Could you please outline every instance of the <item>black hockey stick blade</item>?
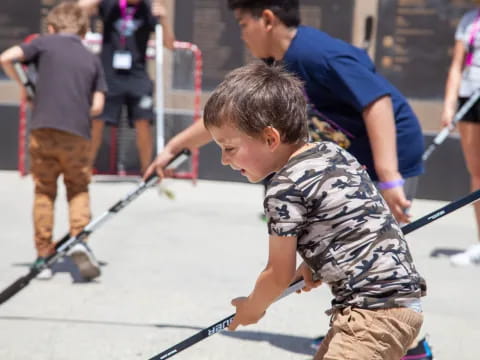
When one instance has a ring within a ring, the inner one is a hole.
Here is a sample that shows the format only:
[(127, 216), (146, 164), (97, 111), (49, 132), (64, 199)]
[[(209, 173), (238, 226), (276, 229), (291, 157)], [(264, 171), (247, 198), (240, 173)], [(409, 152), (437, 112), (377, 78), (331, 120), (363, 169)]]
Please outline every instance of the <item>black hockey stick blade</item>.
[[(227, 328), (234, 318), (235, 314), (233, 314), (206, 328), (198, 332), (192, 336), (171, 347), (149, 359), (150, 360), (163, 360), (171, 357), (191, 346)], [(413, 222), (402, 227), (402, 232), (406, 235), (464, 206), (472, 203), (480, 199), (480, 189), (462, 198), (452, 202), (439, 209), (424, 216), (418, 219)], [(303, 280), (294, 283), (276, 300), (278, 300), (302, 288), (304, 284)]]
[[(88, 236), (108, 219), (117, 213), (136, 198), (159, 179), (155, 173), (154, 173), (143, 181), (132, 191), (116, 203), (104, 213), (98, 217), (94, 219), (82, 229), (80, 233), (75, 236), (71, 236), (67, 234), (55, 244), (55, 249), (54, 253), (47, 257), (43, 263), (37, 264), (30, 269), (29, 273), (21, 277), (14, 282), (0, 293), (0, 305), (8, 300), (28, 285), (30, 281), (34, 278), (44, 269), (51, 266), (66, 254), (77, 243), (83, 240)], [(190, 156), (190, 151), (185, 149), (175, 156), (165, 168), (176, 168)]]
[[(171, 357), (175, 355), (185, 349), (199, 342), (204, 339), (213, 335), (227, 328), (233, 320), (235, 314), (233, 314), (204, 329), (174, 346), (149, 359), (150, 360), (163, 360)], [(290, 285), (288, 289), (285, 290), (283, 294), (276, 299), (277, 301), (303, 288), (305, 284), (303, 280), (298, 280)]]
[(402, 227), (402, 232), (406, 235), (411, 232), (432, 222), (446, 215), (451, 213), (464, 206), (475, 202), (480, 199), (480, 189), (471, 193), (464, 197), (449, 203), (441, 208), (434, 211)]

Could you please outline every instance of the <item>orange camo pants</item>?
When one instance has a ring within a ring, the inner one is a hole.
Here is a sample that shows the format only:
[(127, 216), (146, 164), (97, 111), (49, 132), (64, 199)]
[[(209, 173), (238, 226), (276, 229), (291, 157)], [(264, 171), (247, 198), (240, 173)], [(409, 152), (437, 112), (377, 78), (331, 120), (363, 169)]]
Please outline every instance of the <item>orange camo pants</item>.
[(33, 129), (30, 135), (29, 150), (31, 161), (31, 171), (35, 186), (34, 193), (33, 215), (34, 229), (34, 240), (38, 256), (46, 256), (53, 252), (54, 246), (52, 235), (54, 220), (54, 204), (57, 193), (57, 179), (62, 173), (66, 190), (69, 209), (70, 235), (77, 235), (91, 218), (88, 188), (91, 178), (91, 145), (89, 140), (77, 135), (62, 131), (48, 128), (49, 129)]

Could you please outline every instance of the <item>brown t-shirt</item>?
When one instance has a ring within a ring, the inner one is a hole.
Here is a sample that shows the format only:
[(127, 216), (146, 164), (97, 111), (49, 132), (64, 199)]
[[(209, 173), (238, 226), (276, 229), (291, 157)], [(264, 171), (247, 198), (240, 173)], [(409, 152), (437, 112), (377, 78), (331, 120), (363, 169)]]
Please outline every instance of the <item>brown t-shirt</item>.
[(61, 130), (90, 139), (90, 111), (93, 93), (97, 91), (106, 92), (107, 88), (102, 67), (99, 59), (86, 48), (78, 36), (67, 34), (42, 35), (29, 43), (20, 45), (24, 52), (25, 62), (29, 63), (33, 62), (36, 66), (37, 71), (36, 88), (36, 95), (34, 100), (31, 124), (31, 129), (50, 128)]

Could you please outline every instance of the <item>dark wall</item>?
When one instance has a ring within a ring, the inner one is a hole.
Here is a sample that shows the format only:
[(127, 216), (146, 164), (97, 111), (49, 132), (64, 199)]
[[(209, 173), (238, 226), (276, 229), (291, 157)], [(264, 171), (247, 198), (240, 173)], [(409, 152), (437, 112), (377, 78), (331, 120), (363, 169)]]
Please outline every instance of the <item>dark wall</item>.
[[(416, 197), (422, 199), (427, 199), (451, 201), (463, 196), (469, 193), (469, 176), (465, 164), (458, 135), (452, 135), (439, 147), (438, 147), (425, 163), (425, 174), (420, 177), (419, 186)], [(425, 134), (425, 143), (429, 146), (436, 134)]]
[(396, 85), (403, 94), (409, 98), (430, 99), (439, 99), (443, 97), (445, 84), (448, 68), (450, 64), (456, 26), (464, 13), (474, 7), (473, 1), (430, 0), (414, 1), (390, 0), (379, 0), (377, 22), (377, 34), (375, 63), (379, 72)]
[[(469, 192), (469, 177), (465, 165), (458, 135), (452, 135), (431, 155), (426, 164), (426, 173), (421, 176), (416, 198), (451, 201), (465, 195)], [(18, 106), (0, 105), (0, 170), (16, 170), (18, 165)], [(219, 147), (213, 142), (200, 149), (200, 159), (199, 178), (209, 180), (248, 182), (239, 172), (233, 170), (228, 166), (221, 166)], [(133, 130), (126, 129), (127, 133), (119, 136), (124, 143), (119, 154), (122, 159), (127, 171), (138, 171), (138, 161), (135, 143), (135, 136)], [(102, 147), (97, 158), (97, 167), (103, 172), (110, 172), (109, 147), (111, 139), (110, 135), (106, 131)], [(174, 123), (181, 127), (187, 125), (188, 119), (179, 117)], [(425, 144), (430, 144), (435, 134), (425, 134)], [(112, 164), (114, 171), (117, 164)]]
[[(244, 64), (252, 59), (241, 39), (240, 31), (233, 14), (229, 9), (225, 0), (197, 0), (193, 1), (175, 1), (175, 35), (178, 40), (191, 42), (199, 46), (203, 54), (203, 90), (211, 90), (222, 81), (225, 75), (231, 70)], [(351, 42), (353, 19), (354, 0), (300, 0), (302, 23), (318, 28), (346, 41)]]
[(0, 105), (0, 170), (16, 170), (18, 165), (18, 122), (19, 117), (18, 106), (10, 105)]

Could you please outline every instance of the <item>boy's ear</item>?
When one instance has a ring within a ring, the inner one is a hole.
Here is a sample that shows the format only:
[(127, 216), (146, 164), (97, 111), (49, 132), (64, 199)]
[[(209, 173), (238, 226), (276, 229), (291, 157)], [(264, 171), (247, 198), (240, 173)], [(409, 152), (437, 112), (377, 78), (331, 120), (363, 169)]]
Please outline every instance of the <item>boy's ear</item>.
[(275, 22), (276, 18), (275, 14), (269, 9), (265, 9), (262, 13), (262, 18), (266, 27), (267, 27), (267, 30), (271, 30)]
[(263, 130), (263, 135), (265, 142), (272, 152), (274, 150), (280, 145), (281, 141), (281, 136), (278, 130), (272, 127), (273, 126), (269, 126)]
[(56, 32), (55, 28), (50, 24), (48, 25), (47, 26), (47, 30), (48, 34), (55, 34)]

